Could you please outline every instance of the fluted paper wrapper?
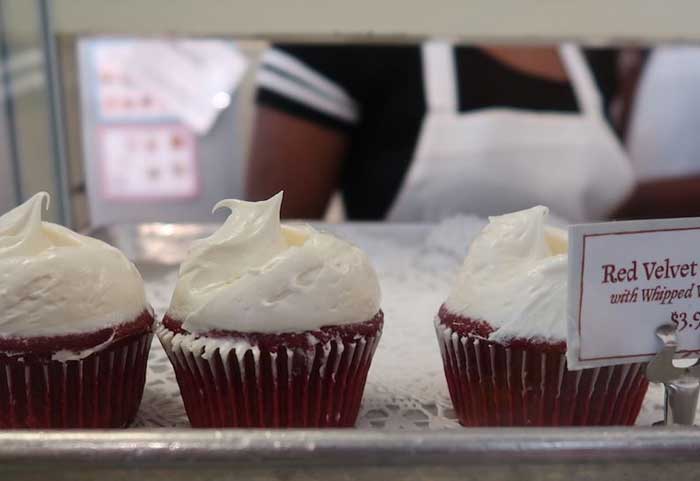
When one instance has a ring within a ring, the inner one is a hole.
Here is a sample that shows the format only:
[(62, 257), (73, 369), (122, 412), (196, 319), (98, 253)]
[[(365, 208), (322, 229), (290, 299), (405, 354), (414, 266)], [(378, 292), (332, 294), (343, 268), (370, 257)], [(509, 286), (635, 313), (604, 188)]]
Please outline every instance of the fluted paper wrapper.
[(146, 368), (152, 335), (150, 331), (122, 338), (82, 358), (58, 360), (35, 355), (0, 352), (0, 429), (18, 428), (118, 428), (128, 426), (134, 419), (140, 404), (145, 384)]
[(288, 346), (282, 334), (278, 345), (252, 343), (248, 337), (222, 339), (201, 337), (174, 332), (164, 325), (160, 325), (156, 332), (173, 366), (190, 423), (194, 427), (352, 427), (356, 421), (371, 361), (381, 335), (381, 319), (352, 334), (352, 327), (343, 333), (323, 339), (317, 337), (311, 332), (305, 334), (306, 346)]
[(565, 353), (533, 346), (532, 350), (525, 346), (510, 347), (467, 333), (461, 333), (442, 323), (437, 318), (436, 330), (450, 395), (460, 423), (465, 426), (558, 426), (633, 425), (639, 413), (648, 385), (645, 375), (645, 363), (639, 363), (571, 371), (567, 370)]

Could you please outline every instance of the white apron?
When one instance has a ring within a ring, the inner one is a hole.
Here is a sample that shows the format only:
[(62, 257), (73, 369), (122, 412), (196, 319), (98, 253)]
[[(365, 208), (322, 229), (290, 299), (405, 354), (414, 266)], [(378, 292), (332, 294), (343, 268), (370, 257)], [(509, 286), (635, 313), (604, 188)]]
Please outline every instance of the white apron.
[(603, 116), (600, 96), (579, 49), (571, 45), (561, 46), (560, 52), (577, 98), (581, 112), (539, 112), (501, 108), (491, 108), (465, 113), (458, 112), (455, 61), (451, 44), (430, 41), (422, 46), (423, 70), (427, 108), (413, 160), (400, 192), (389, 213), (389, 221), (434, 221), (460, 213), (471, 213), (481, 216), (496, 215), (527, 208), (538, 204), (549, 206), (554, 214), (570, 222), (600, 219), (623, 200), (633, 186), (633, 173), (625, 153)]

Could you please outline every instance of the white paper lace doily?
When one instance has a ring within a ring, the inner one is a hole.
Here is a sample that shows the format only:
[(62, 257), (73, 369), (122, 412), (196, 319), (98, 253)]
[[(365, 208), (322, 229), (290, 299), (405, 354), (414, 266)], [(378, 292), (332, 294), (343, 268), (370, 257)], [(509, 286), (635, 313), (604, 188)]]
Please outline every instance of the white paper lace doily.
[[(382, 288), (382, 307), (385, 313), (385, 328), (370, 371), (357, 424), (359, 428), (398, 430), (407, 429), (447, 429), (459, 427), (449, 398), (432, 321), (442, 301), (446, 298), (454, 276), (464, 257), (468, 243), (483, 225), (483, 221), (472, 217), (457, 217), (433, 227), (377, 225), (329, 225), (329, 229), (359, 245), (370, 256), (379, 275)], [(147, 382), (143, 400), (135, 425), (145, 427), (180, 427), (189, 425), (171, 366), (158, 341), (154, 340), (149, 360)], [(149, 299), (160, 317), (166, 309), (176, 280), (176, 269), (153, 265), (139, 265), (146, 281)], [(659, 386), (651, 386), (637, 424), (648, 425), (663, 418), (663, 389)]]

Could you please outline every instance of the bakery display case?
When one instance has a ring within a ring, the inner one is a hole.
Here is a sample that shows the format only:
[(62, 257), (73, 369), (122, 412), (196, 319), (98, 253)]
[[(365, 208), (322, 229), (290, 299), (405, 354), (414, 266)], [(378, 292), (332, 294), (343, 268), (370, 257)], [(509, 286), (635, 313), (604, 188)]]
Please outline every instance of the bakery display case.
[[(575, 41), (590, 45), (641, 45), (697, 42), (699, 3), (685, 0), (669, 5), (628, 0), (559, 3), (536, 0), (510, 2), (441, 0), (436, 3), (388, 1), (325, 2), (215, 1), (178, 1), (0, 0), (3, 87), (9, 94), (5, 115), (0, 115), (0, 213), (30, 192), (45, 190), (53, 195), (48, 217), (119, 247), (139, 268), (158, 319), (166, 312), (177, 277), (177, 268), (194, 240), (214, 233), (213, 217), (203, 217), (217, 198), (242, 196), (241, 167), (247, 151), (254, 69), (261, 50), (270, 41), (408, 43), (433, 38), (527, 44)], [(694, 427), (655, 425), (664, 418), (664, 389), (652, 384), (634, 427), (466, 428), (460, 426), (446, 384), (433, 320), (471, 241), (485, 221), (463, 216), (436, 224), (348, 223), (318, 225), (360, 246), (374, 262), (382, 286), (387, 324), (369, 376), (355, 429), (191, 429), (167, 355), (156, 341), (152, 347), (142, 403), (133, 426), (122, 430), (0, 430), (0, 478), (27, 480), (50, 474), (53, 479), (123, 479), (129, 475), (149, 479), (503, 479), (695, 479), (700, 463), (700, 432)], [(218, 97), (217, 123), (202, 135), (163, 106), (156, 105), (118, 82), (136, 58), (122, 52), (136, 44), (156, 48), (163, 42), (209, 42), (216, 60), (246, 66), (230, 98)], [(126, 132), (135, 125), (167, 140), (184, 169), (206, 158), (205, 176), (164, 184), (159, 194), (176, 201), (172, 210), (150, 208), (136, 182), (128, 217), (110, 203), (109, 187), (92, 164), (113, 161), (100, 155), (104, 145), (127, 145), (134, 140)], [(131, 117), (105, 109), (122, 107), (108, 102), (106, 84), (119, 99), (140, 99), (142, 109)], [(127, 58), (116, 65), (100, 60), (102, 55)], [(217, 182), (224, 176), (235, 180), (224, 185)]]
[[(126, 430), (96, 431), (0, 431), (0, 456), (3, 475), (15, 479), (33, 479), (39, 469), (63, 473), (64, 479), (99, 476), (114, 480), (135, 474), (150, 479), (185, 479), (195, 474), (204, 480), (238, 476), (244, 479), (374, 479), (388, 477), (399, 479), (554, 479), (618, 479), (623, 475), (642, 479), (693, 478), (699, 441), (697, 428), (651, 426), (663, 419), (663, 387), (651, 385), (635, 427), (465, 428), (459, 425), (446, 386), (432, 320), (452, 278), (451, 270), (464, 254), (464, 245), (483, 225), (483, 220), (465, 219), (436, 225), (341, 224), (320, 226), (356, 243), (372, 258), (383, 286), (382, 306), (388, 321), (370, 372), (355, 429), (190, 429), (170, 363), (158, 342), (152, 344), (144, 396), (135, 423)], [(192, 240), (211, 234), (217, 225), (123, 224), (95, 230), (95, 237), (108, 241), (134, 260), (145, 281), (147, 295), (158, 317), (167, 309), (177, 276), (177, 268)]]

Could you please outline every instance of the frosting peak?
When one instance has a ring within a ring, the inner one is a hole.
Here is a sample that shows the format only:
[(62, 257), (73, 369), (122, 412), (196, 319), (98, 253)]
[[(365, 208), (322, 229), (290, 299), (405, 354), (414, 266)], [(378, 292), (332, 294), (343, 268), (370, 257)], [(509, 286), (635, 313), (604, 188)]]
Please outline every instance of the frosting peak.
[(494, 340), (505, 340), (513, 338), (533, 338), (556, 341), (566, 340), (567, 245), (567, 232), (545, 225), (549, 210), (541, 205), (527, 210), (489, 218), (489, 223), (471, 244), (454, 289), (446, 301), (446, 307), (455, 314), (487, 322), (496, 329), (489, 337)]
[(28, 201), (0, 217), (0, 337), (30, 337), (85, 333), (135, 319), (147, 307), (142, 279), (136, 269), (120, 251), (98, 240), (83, 236), (58, 225), (42, 221), (42, 207), (49, 204), (49, 195), (43, 192), (35, 195)]
[(222, 226), (210, 237), (195, 242), (180, 268), (178, 282), (167, 315), (183, 322), (183, 328), (196, 333), (217, 330), (249, 332), (301, 332), (326, 326), (368, 321), (378, 312), (380, 292), (377, 278), (365, 254), (358, 248), (329, 234), (320, 232), (307, 225), (290, 226), (281, 224), (279, 216), (283, 193), (261, 202), (223, 200), (213, 208), (227, 207), (233, 211)]
[(217, 203), (212, 212), (216, 211), (223, 207), (230, 209), (231, 213), (222, 226), (210, 237), (196, 241), (191, 248), (187, 258), (181, 265), (179, 273), (180, 277), (189, 277), (193, 285), (201, 289), (235, 281), (250, 270), (262, 264), (287, 247), (282, 231), (279, 218), (282, 198), (282, 191), (269, 200), (262, 202), (249, 202), (233, 199), (223, 200)]
[(50, 246), (50, 241), (41, 232), (42, 207), (45, 202), (47, 210), (51, 199), (47, 193), (42, 192), (36, 194), (24, 204), (14, 209), (0, 217), (0, 255), (5, 256), (22, 253), (29, 255), (40, 251)]

